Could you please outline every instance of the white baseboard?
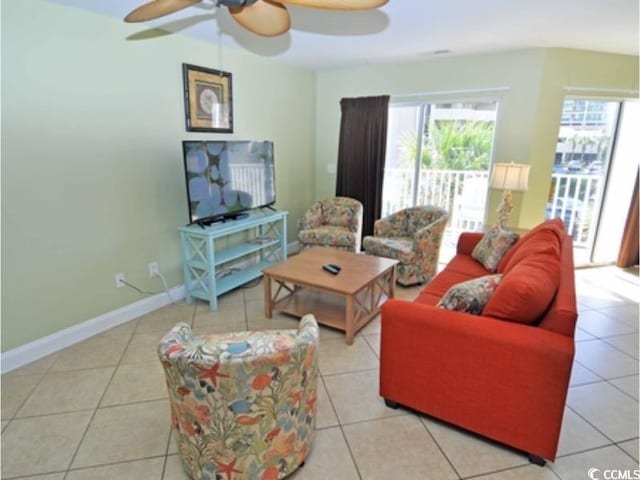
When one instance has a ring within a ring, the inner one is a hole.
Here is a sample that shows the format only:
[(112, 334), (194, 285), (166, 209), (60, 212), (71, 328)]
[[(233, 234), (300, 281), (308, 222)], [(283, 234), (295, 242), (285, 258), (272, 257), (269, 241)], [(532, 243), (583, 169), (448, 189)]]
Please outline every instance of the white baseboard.
[[(122, 324), (140, 316), (149, 313), (172, 303), (165, 292), (139, 300), (133, 303), (101, 315), (8, 351), (1, 354), (0, 359), (0, 370), (2, 374), (8, 372), (58, 351), (69, 346)], [(169, 290), (172, 299), (176, 300), (185, 298), (185, 286), (178, 286)]]
[[(170, 304), (171, 302), (166, 293), (160, 293), (98, 316), (16, 348), (0, 354), (0, 372), (3, 374), (13, 370), (63, 349), (88, 338), (120, 325), (133, 319), (161, 308)], [(171, 297), (175, 300), (185, 298), (185, 288), (182, 284), (169, 290)], [(299, 252), (299, 242), (295, 241), (287, 244), (287, 253), (291, 254)]]
[(299, 252), (300, 248), (299, 240), (298, 242), (297, 240), (288, 244), (287, 245), (287, 254), (290, 255), (294, 254)]

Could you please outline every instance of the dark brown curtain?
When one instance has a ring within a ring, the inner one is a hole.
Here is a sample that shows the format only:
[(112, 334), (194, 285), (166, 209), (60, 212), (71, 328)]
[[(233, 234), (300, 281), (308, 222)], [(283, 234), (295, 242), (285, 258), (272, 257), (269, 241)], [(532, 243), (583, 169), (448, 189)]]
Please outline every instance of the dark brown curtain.
[(382, 202), (382, 186), (384, 170), (387, 132), (389, 96), (377, 96), (375, 97), (343, 98), (340, 103), (342, 114), (341, 120), (337, 170), (336, 195), (354, 198), (360, 201), (364, 207), (362, 236), (372, 235), (374, 221), (380, 217)]
[(620, 267), (628, 267), (638, 265), (639, 260), (639, 177), (637, 174), (634, 189), (622, 239), (619, 255), (616, 264)]

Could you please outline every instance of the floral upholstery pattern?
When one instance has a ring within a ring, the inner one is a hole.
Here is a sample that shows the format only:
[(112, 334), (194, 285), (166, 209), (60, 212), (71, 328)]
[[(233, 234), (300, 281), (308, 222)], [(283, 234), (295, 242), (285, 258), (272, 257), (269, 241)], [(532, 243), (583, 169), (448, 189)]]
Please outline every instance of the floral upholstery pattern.
[(255, 331), (197, 336), (186, 323), (177, 324), (162, 340), (158, 348), (159, 357), (164, 367), (171, 408), (172, 427), (185, 471), (192, 480), (243, 479), (275, 480), (284, 477), (294, 471), (306, 458), (314, 432), (317, 395), (318, 349), (319, 330), (313, 314), (302, 318), (299, 330)]
[(502, 274), (495, 274), (477, 278), (456, 284), (450, 287), (445, 294), (435, 306), (449, 310), (455, 310), (477, 315), (481, 314), (484, 308), (500, 283), (503, 276)]
[(436, 273), (438, 257), (443, 234), (449, 216), (445, 209), (435, 206), (419, 206), (405, 209), (378, 220), (374, 223), (374, 235), (365, 237), (363, 241), (364, 250), (368, 254), (396, 259), (400, 262), (396, 267), (396, 278), (398, 283), (405, 285), (428, 282)]
[(482, 264), (489, 272), (495, 272), (503, 256), (519, 238), (518, 234), (513, 232), (498, 225), (496, 225), (487, 232), (473, 250), (471, 256)]
[(357, 200), (346, 197), (337, 197), (329, 199), (324, 199), (315, 202), (298, 222), (298, 239), (302, 248), (314, 246), (325, 246), (355, 252), (360, 251), (362, 227), (363, 205)]

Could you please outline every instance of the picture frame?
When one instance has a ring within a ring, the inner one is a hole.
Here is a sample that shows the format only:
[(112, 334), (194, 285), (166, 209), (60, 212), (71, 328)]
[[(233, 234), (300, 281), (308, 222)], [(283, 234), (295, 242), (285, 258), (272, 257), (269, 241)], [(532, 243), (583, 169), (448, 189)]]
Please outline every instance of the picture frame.
[(182, 69), (183, 73), (186, 131), (226, 133), (233, 133), (232, 73), (183, 63)]

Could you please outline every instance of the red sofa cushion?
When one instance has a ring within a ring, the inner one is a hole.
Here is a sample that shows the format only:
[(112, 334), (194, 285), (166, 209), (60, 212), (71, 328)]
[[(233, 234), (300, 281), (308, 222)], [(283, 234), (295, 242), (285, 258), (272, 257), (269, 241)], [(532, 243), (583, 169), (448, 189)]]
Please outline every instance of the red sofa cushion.
[(469, 256), (465, 255), (456, 255), (443, 271), (438, 274), (428, 283), (415, 300), (418, 303), (436, 305), (445, 294), (450, 287), (456, 284), (479, 277), (487, 275), (488, 273), (481, 264)]
[(505, 254), (499, 264), (497, 272), (505, 274), (522, 260), (530, 255), (542, 252), (546, 252), (559, 255), (561, 241), (564, 234), (564, 225), (560, 219), (553, 219), (544, 222), (538, 225), (520, 238)]
[(549, 251), (537, 252), (526, 257), (510, 268), (504, 276), (502, 282), (488, 302), (483, 311), (482, 315), (519, 323), (532, 324), (539, 320), (553, 300), (560, 281), (560, 268), (559, 245), (557, 245), (555, 253), (551, 247)]
[[(463, 275), (467, 277), (467, 279), (476, 278), (482, 276), (488, 275), (490, 272), (484, 268), (482, 264), (468, 255), (455, 255), (450, 261), (442, 273), (455, 272)], [(451, 286), (452, 282), (448, 285)]]

